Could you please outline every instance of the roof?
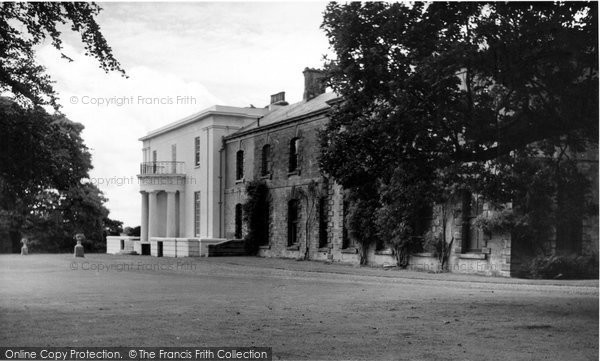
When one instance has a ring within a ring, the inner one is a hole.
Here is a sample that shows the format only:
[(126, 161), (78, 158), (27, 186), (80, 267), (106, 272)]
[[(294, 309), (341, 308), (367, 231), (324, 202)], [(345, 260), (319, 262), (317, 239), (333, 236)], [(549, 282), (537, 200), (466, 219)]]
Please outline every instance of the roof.
[(233, 138), (239, 133), (243, 133), (249, 131), (282, 122), (328, 109), (331, 107), (329, 103), (339, 98), (338, 94), (331, 92), (327, 92), (307, 101), (304, 100), (293, 104), (276, 108), (250, 124), (242, 128), (232, 135)]
[(145, 136), (138, 139), (141, 141), (147, 140), (162, 134), (168, 132), (186, 125), (195, 122), (212, 115), (223, 115), (237, 117), (243, 117), (258, 118), (268, 112), (268, 109), (262, 108), (235, 107), (231, 106), (214, 105), (199, 112), (188, 116), (184, 118), (166, 125), (150, 132)]

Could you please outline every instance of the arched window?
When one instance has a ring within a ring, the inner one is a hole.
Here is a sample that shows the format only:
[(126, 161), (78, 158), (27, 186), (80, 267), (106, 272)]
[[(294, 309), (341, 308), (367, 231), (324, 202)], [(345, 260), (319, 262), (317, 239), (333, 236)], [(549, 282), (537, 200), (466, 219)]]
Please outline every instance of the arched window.
[(265, 144), (262, 149), (261, 168), (261, 176), (265, 176), (269, 174), (269, 169), (270, 149), (270, 144)]
[(297, 170), (299, 165), (299, 153), (300, 139), (296, 137), (297, 138), (293, 138), (290, 142), (289, 151), (289, 172), (293, 172)]
[(235, 207), (235, 238), (237, 239), (241, 239), (242, 237), (242, 215), (243, 217), (242, 210), (242, 205), (238, 203)]
[(298, 206), (298, 200), (293, 199), (288, 202), (288, 246), (294, 245), (298, 243), (298, 235), (299, 221), (298, 217), (299, 213)]
[(236, 180), (239, 180), (243, 179), (244, 175), (244, 152), (243, 150), (239, 150), (236, 154)]

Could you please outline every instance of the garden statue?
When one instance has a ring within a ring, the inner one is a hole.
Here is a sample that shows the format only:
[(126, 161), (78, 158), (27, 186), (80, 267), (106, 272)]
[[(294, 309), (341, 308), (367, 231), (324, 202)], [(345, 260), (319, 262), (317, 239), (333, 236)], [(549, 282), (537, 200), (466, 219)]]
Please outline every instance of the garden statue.
[(85, 241), (85, 237), (83, 233), (77, 233), (74, 238), (76, 239), (77, 243), (75, 246), (74, 251), (74, 256), (77, 257), (84, 257), (84, 248), (82, 244), (81, 243), (84, 239)]
[(28, 241), (27, 238), (22, 238), (21, 242), (23, 245), (21, 249), (21, 255), (28, 255), (28, 249), (27, 245)]

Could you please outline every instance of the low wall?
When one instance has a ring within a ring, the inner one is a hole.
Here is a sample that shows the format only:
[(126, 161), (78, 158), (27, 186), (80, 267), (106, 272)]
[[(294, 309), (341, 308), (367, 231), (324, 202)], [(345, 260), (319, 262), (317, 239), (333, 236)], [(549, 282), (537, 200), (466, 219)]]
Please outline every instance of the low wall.
[(135, 252), (141, 255), (140, 237), (122, 236), (107, 236), (106, 246), (107, 250), (106, 253), (111, 254), (130, 253)]
[[(447, 270), (454, 273), (476, 274), (490, 276), (510, 277), (511, 265), (511, 244), (510, 235), (504, 235), (498, 234), (492, 236), (491, 239), (487, 240), (486, 245), (480, 252), (474, 253), (461, 253), (461, 247), (454, 246), (448, 261)], [(410, 255), (407, 269), (416, 271), (431, 272), (442, 272), (439, 260), (432, 253), (424, 252)], [(372, 247), (368, 252), (368, 264), (372, 266), (393, 266), (397, 264), (394, 256), (391, 250), (377, 251)]]
[(151, 255), (157, 257), (159, 256), (159, 243), (162, 244), (162, 257), (197, 257), (206, 256), (208, 253), (208, 245), (219, 244), (227, 241), (227, 239), (219, 238), (179, 238), (157, 237), (151, 237), (150, 241), (151, 247)]
[[(150, 239), (151, 249), (151, 255), (157, 257), (161, 256), (164, 257), (196, 257), (200, 256), (200, 240), (193, 238), (179, 238), (157, 237), (153, 237)], [(159, 254), (162, 248), (162, 254)]]
[(228, 240), (223, 238), (202, 238), (198, 241), (200, 241), (199, 246), (199, 256), (203, 256), (204, 257), (208, 256), (208, 246), (210, 245), (219, 244), (225, 242), (229, 241)]

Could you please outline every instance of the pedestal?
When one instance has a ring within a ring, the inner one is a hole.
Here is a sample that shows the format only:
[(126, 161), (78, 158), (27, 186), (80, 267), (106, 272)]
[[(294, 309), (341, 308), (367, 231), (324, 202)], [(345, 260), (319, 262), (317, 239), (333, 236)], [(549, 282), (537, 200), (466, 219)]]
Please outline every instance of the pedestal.
[(84, 257), (84, 248), (81, 244), (77, 244), (74, 249), (74, 256), (77, 257)]

